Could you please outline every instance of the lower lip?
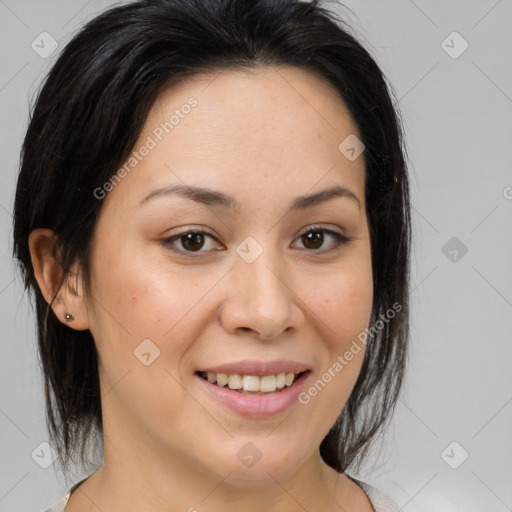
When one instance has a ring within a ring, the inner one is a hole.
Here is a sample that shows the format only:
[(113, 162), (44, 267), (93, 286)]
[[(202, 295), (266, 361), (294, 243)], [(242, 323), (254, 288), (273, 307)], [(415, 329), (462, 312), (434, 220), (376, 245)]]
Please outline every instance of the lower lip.
[(277, 415), (285, 411), (298, 401), (298, 396), (302, 391), (311, 372), (304, 372), (291, 386), (285, 387), (282, 391), (269, 393), (266, 395), (253, 395), (255, 396), (241, 394), (226, 387), (221, 387), (215, 384), (209, 382), (198, 375), (195, 375), (209, 395), (214, 397), (220, 402), (236, 412), (242, 415), (250, 417), (267, 417)]

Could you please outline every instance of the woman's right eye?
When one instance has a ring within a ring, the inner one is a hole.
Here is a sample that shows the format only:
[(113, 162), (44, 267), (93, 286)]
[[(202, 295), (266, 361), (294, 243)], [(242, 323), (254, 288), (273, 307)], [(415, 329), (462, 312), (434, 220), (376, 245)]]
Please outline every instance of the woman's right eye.
[[(207, 238), (214, 241), (218, 240), (213, 235), (203, 230), (187, 230), (187, 231), (174, 235), (173, 236), (162, 240), (162, 244), (167, 248), (174, 252), (181, 254), (193, 255), (194, 254), (208, 252), (208, 250), (202, 251), (201, 249), (205, 246), (205, 242)], [(177, 244), (181, 246), (181, 249), (177, 248)], [(222, 250), (217, 246), (217, 250)]]

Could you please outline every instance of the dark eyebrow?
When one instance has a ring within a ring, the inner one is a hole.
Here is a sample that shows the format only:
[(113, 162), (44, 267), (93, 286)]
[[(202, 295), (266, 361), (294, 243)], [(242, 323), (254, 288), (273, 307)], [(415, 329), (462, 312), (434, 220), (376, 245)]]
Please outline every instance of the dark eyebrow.
[[(237, 210), (239, 206), (235, 198), (218, 191), (201, 187), (177, 184), (157, 189), (149, 193), (138, 205), (139, 207), (156, 197), (176, 195), (188, 199), (208, 205), (216, 205), (233, 210)], [(359, 209), (361, 208), (360, 200), (353, 192), (346, 188), (339, 186), (336, 186), (311, 194), (298, 197), (293, 200), (287, 212), (303, 210), (326, 201), (335, 197), (345, 197), (353, 200), (357, 202)]]

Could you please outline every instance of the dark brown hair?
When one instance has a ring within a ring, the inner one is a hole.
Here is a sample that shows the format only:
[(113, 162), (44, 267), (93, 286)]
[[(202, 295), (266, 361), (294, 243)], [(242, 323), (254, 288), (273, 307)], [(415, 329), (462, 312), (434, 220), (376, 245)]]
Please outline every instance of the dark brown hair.
[(402, 310), (378, 329), (371, 329), (361, 372), (345, 407), (319, 448), (325, 462), (341, 473), (362, 458), (394, 408), (404, 375), (409, 319), (408, 295), (409, 285), (410, 204), (401, 121), (392, 99), (393, 92), (377, 63), (335, 14), (315, 1), (280, 0), (142, 0), (108, 10), (86, 24), (66, 46), (49, 73), (35, 103), (23, 146), (14, 207), (14, 255), (18, 260), (26, 289), (34, 293), (39, 351), (44, 378), (48, 428), (64, 467), (79, 453), (83, 464), (85, 447), (93, 432), (101, 433), (102, 423), (97, 354), (91, 332), (71, 330), (52, 313), (35, 280), (28, 244), (29, 235), (35, 228), (50, 228), (58, 237), (56, 251), (60, 258), (64, 279), (75, 262), (80, 265), (87, 288), (89, 284), (89, 248), (102, 204), (93, 194), (121, 167), (136, 142), (151, 107), (163, 88), (205, 71), (291, 65), (310, 72), (332, 85), (352, 114), (365, 147), (365, 194), (370, 231), (374, 294), (371, 327), (397, 303)]

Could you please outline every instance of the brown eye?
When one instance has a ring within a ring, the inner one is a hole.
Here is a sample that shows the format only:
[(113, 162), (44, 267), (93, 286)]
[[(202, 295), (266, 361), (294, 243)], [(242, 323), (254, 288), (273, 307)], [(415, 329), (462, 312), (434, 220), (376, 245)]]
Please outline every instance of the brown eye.
[(311, 231), (301, 236), (305, 246), (309, 249), (317, 249), (321, 248), (322, 244), (323, 244), (324, 240), (323, 232), (319, 231)]
[(188, 233), (180, 236), (181, 243), (183, 247), (187, 250), (192, 251), (196, 251), (201, 249), (204, 244), (204, 237), (203, 233)]
[[(324, 228), (314, 228), (304, 233), (299, 237), (304, 247), (312, 252), (316, 252), (323, 253), (338, 249), (341, 246), (351, 241), (350, 239), (332, 230)], [(323, 245), (327, 238), (335, 239), (330, 248), (322, 249)]]
[[(202, 230), (190, 230), (173, 236), (166, 239), (162, 240), (162, 244), (167, 248), (177, 253), (187, 255), (194, 255), (195, 252), (198, 256), (207, 252), (213, 248), (217, 250), (221, 250), (218, 245), (216, 245), (211, 242), (211, 246), (208, 248), (208, 240), (216, 241), (214, 236)], [(206, 245), (206, 249), (203, 249)]]

